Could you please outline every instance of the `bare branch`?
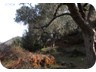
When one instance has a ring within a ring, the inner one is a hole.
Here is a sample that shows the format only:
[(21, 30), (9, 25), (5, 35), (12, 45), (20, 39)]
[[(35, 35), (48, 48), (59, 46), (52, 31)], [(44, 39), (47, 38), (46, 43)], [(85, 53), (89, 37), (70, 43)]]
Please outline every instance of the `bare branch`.
[(92, 31), (91, 27), (88, 26), (86, 21), (83, 19), (78, 10), (75, 4), (73, 3), (68, 3), (67, 5), (69, 10), (71, 13), (71, 15), (73, 19), (76, 23), (81, 29), (83, 32), (89, 35), (93, 35), (93, 31)]
[(54, 16), (56, 16), (57, 12), (62, 5), (61, 2), (56, 9), (55, 14), (54, 12)]
[(87, 19), (91, 27), (94, 28), (96, 27), (96, 17), (94, 16), (95, 12), (95, 8), (91, 5), (90, 5), (88, 14)]
[(51, 19), (48, 23), (48, 24), (45, 25), (40, 27), (34, 27), (34, 29), (40, 29), (41, 28), (42, 29), (48, 27), (56, 18), (66, 15), (72, 15), (69, 13), (63, 13), (61, 14), (56, 16)]
[(78, 3), (78, 5), (79, 11), (81, 15), (83, 18), (83, 19), (87, 19), (86, 18), (85, 14), (83, 10), (83, 5), (82, 7), (81, 3)]
[(62, 5), (66, 5), (62, 3), (60, 3), (57, 7), (54, 14), (52, 19), (48, 22), (49, 23), (45, 25), (40, 27), (34, 27), (34, 29), (42, 29), (47, 27), (57, 18), (61, 16), (68, 15), (72, 15), (69, 13), (63, 13), (59, 15), (55, 15), (57, 14), (57, 12)]
[(89, 22), (91, 20), (88, 18), (92, 18), (91, 17), (94, 13), (95, 9), (91, 4), (89, 10), (89, 11), (87, 19), (88, 19)]

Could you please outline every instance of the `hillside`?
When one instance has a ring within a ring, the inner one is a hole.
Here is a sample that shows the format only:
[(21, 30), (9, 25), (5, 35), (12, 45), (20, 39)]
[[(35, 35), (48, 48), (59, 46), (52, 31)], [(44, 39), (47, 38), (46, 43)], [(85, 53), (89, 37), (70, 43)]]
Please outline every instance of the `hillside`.
[(19, 40), (21, 41), (21, 37), (17, 36), (18, 37), (15, 37), (11, 39), (7, 40), (9, 41), (4, 42), (4, 44), (9, 45), (11, 45), (14, 41)]
[(71, 44), (62, 43), (62, 40), (58, 41), (57, 39), (58, 42), (57, 43), (59, 42), (60, 43), (56, 45), (58, 45), (60, 44), (60, 45), (59, 49), (58, 47), (51, 48), (53, 47), (48, 46), (50, 47), (43, 48), (39, 51), (34, 53), (32, 52), (30, 52), (17, 45), (13, 46), (12, 44), (15, 40), (20, 39), (21, 39), (20, 37), (16, 37), (14, 38), (13, 38), (1, 44), (0, 45), (0, 59), (3, 66), (7, 68), (18, 69), (18, 68), (20, 69), (25, 68), (23, 69), (36, 68), (64, 68), (62, 69), (66, 68), (64, 69), (69, 68), (86, 68), (84, 62), (84, 60), (85, 56), (83, 52), (82, 54), (82, 50), (80, 53), (80, 50), (84, 49), (82, 43), (73, 45)]
[[(23, 69), (28, 68), (46, 68), (44, 67), (48, 68), (44, 65), (51, 64), (55, 64), (55, 60), (54, 57), (48, 54), (46, 55), (36, 53), (32, 53), (23, 49), (22, 48), (17, 46), (15, 47), (8, 46), (3, 43), (3, 44), (0, 45), (0, 59), (3, 66), (7, 68), (25, 68)], [(11, 41), (13, 40), (8, 40), (7, 43), (10, 41)], [(39, 64), (37, 63), (39, 60), (40, 63)], [(43, 65), (42, 67), (40, 66)]]

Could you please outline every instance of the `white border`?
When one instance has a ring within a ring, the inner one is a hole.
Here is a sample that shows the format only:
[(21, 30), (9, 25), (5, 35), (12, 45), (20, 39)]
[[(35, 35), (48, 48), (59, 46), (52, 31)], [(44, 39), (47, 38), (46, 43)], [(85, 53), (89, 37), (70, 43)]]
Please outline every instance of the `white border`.
[[(95, 8), (96, 6), (96, 0), (0, 0), (0, 4), (5, 3), (33, 3), (31, 2), (38, 3), (89, 3), (93, 5)], [(45, 72), (51, 72), (49, 71), (54, 72), (52, 71), (56, 72), (54, 71), (59, 72), (70, 72), (68, 71), (74, 72), (78, 72), (76, 71), (80, 72), (84, 71), (89, 72), (95, 72), (96, 70), (96, 63), (92, 68), (88, 69), (6, 69), (6, 68), (1, 65), (3, 64), (0, 64), (0, 72), (22, 72), (20, 71), (26, 72), (26, 71), (30, 72), (34, 71), (32, 72), (41, 72), (39, 71), (43, 72), (47, 71)]]
[[(44, 2), (48, 2), (46, 3), (50, 2), (54, 2), (52, 3), (57, 2), (69, 2), (67, 3), (72, 2), (91, 2), (88, 0), (0, 0), (0, 1), (5, 2), (40, 2), (38, 3)], [(94, 0), (94, 1), (95, 1), (96, 0)]]
[(96, 2), (95, 0), (90, 0), (92, 1), (88, 0), (0, 0), (0, 3), (33, 3), (31, 2), (40, 3), (65, 3), (63, 2), (68, 3), (92, 3)]

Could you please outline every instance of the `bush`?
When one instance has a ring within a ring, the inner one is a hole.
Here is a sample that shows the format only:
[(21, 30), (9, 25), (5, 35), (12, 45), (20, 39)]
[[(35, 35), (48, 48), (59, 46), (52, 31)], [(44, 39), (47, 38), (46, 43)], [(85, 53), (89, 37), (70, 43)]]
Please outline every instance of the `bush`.
[(21, 37), (16, 37), (14, 41), (12, 42), (12, 46), (21, 46)]
[(33, 36), (28, 32), (27, 32), (23, 35), (22, 40), (22, 47), (27, 50), (34, 52), (37, 51), (42, 48), (42, 46), (39, 41), (34, 38), (34, 36)]

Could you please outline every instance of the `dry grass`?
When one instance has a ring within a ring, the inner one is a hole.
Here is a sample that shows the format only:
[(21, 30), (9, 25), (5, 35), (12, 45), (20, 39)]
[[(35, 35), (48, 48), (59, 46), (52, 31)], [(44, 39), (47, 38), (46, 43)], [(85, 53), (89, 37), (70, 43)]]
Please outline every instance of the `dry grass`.
[(4, 67), (13, 69), (16, 68), (48, 68), (48, 65), (54, 65), (55, 63), (55, 58), (54, 57), (50, 55), (46, 55), (34, 53), (32, 53), (23, 49), (19, 47), (13, 47), (15, 48), (10, 48), (9, 52), (2, 53), (1, 62)]
[(81, 56), (74, 57), (74, 54), (72, 58), (72, 50), (79, 48), (78, 47), (82, 48), (82, 45), (79, 46), (75, 46), (69, 47), (69, 45), (67, 49), (67, 46), (65, 49), (64, 47), (60, 48), (55, 48), (55, 52), (51, 47), (51, 50), (50, 50), (48, 55), (47, 51), (49, 50), (44, 50), (44, 53), (45, 54), (40, 54), (43, 53), (43, 52), (40, 53), (33, 53), (23, 49), (22, 48), (17, 46), (13, 47), (10, 48), (2, 52), (0, 52), (0, 57), (2, 65), (7, 68), (14, 69), (33, 69), (33, 68), (37, 69), (40, 68), (38, 69), (45, 68), (56, 68), (54, 69), (61, 68), (65, 69), (68, 68), (85, 68), (84, 63), (84, 57), (79, 57)]

